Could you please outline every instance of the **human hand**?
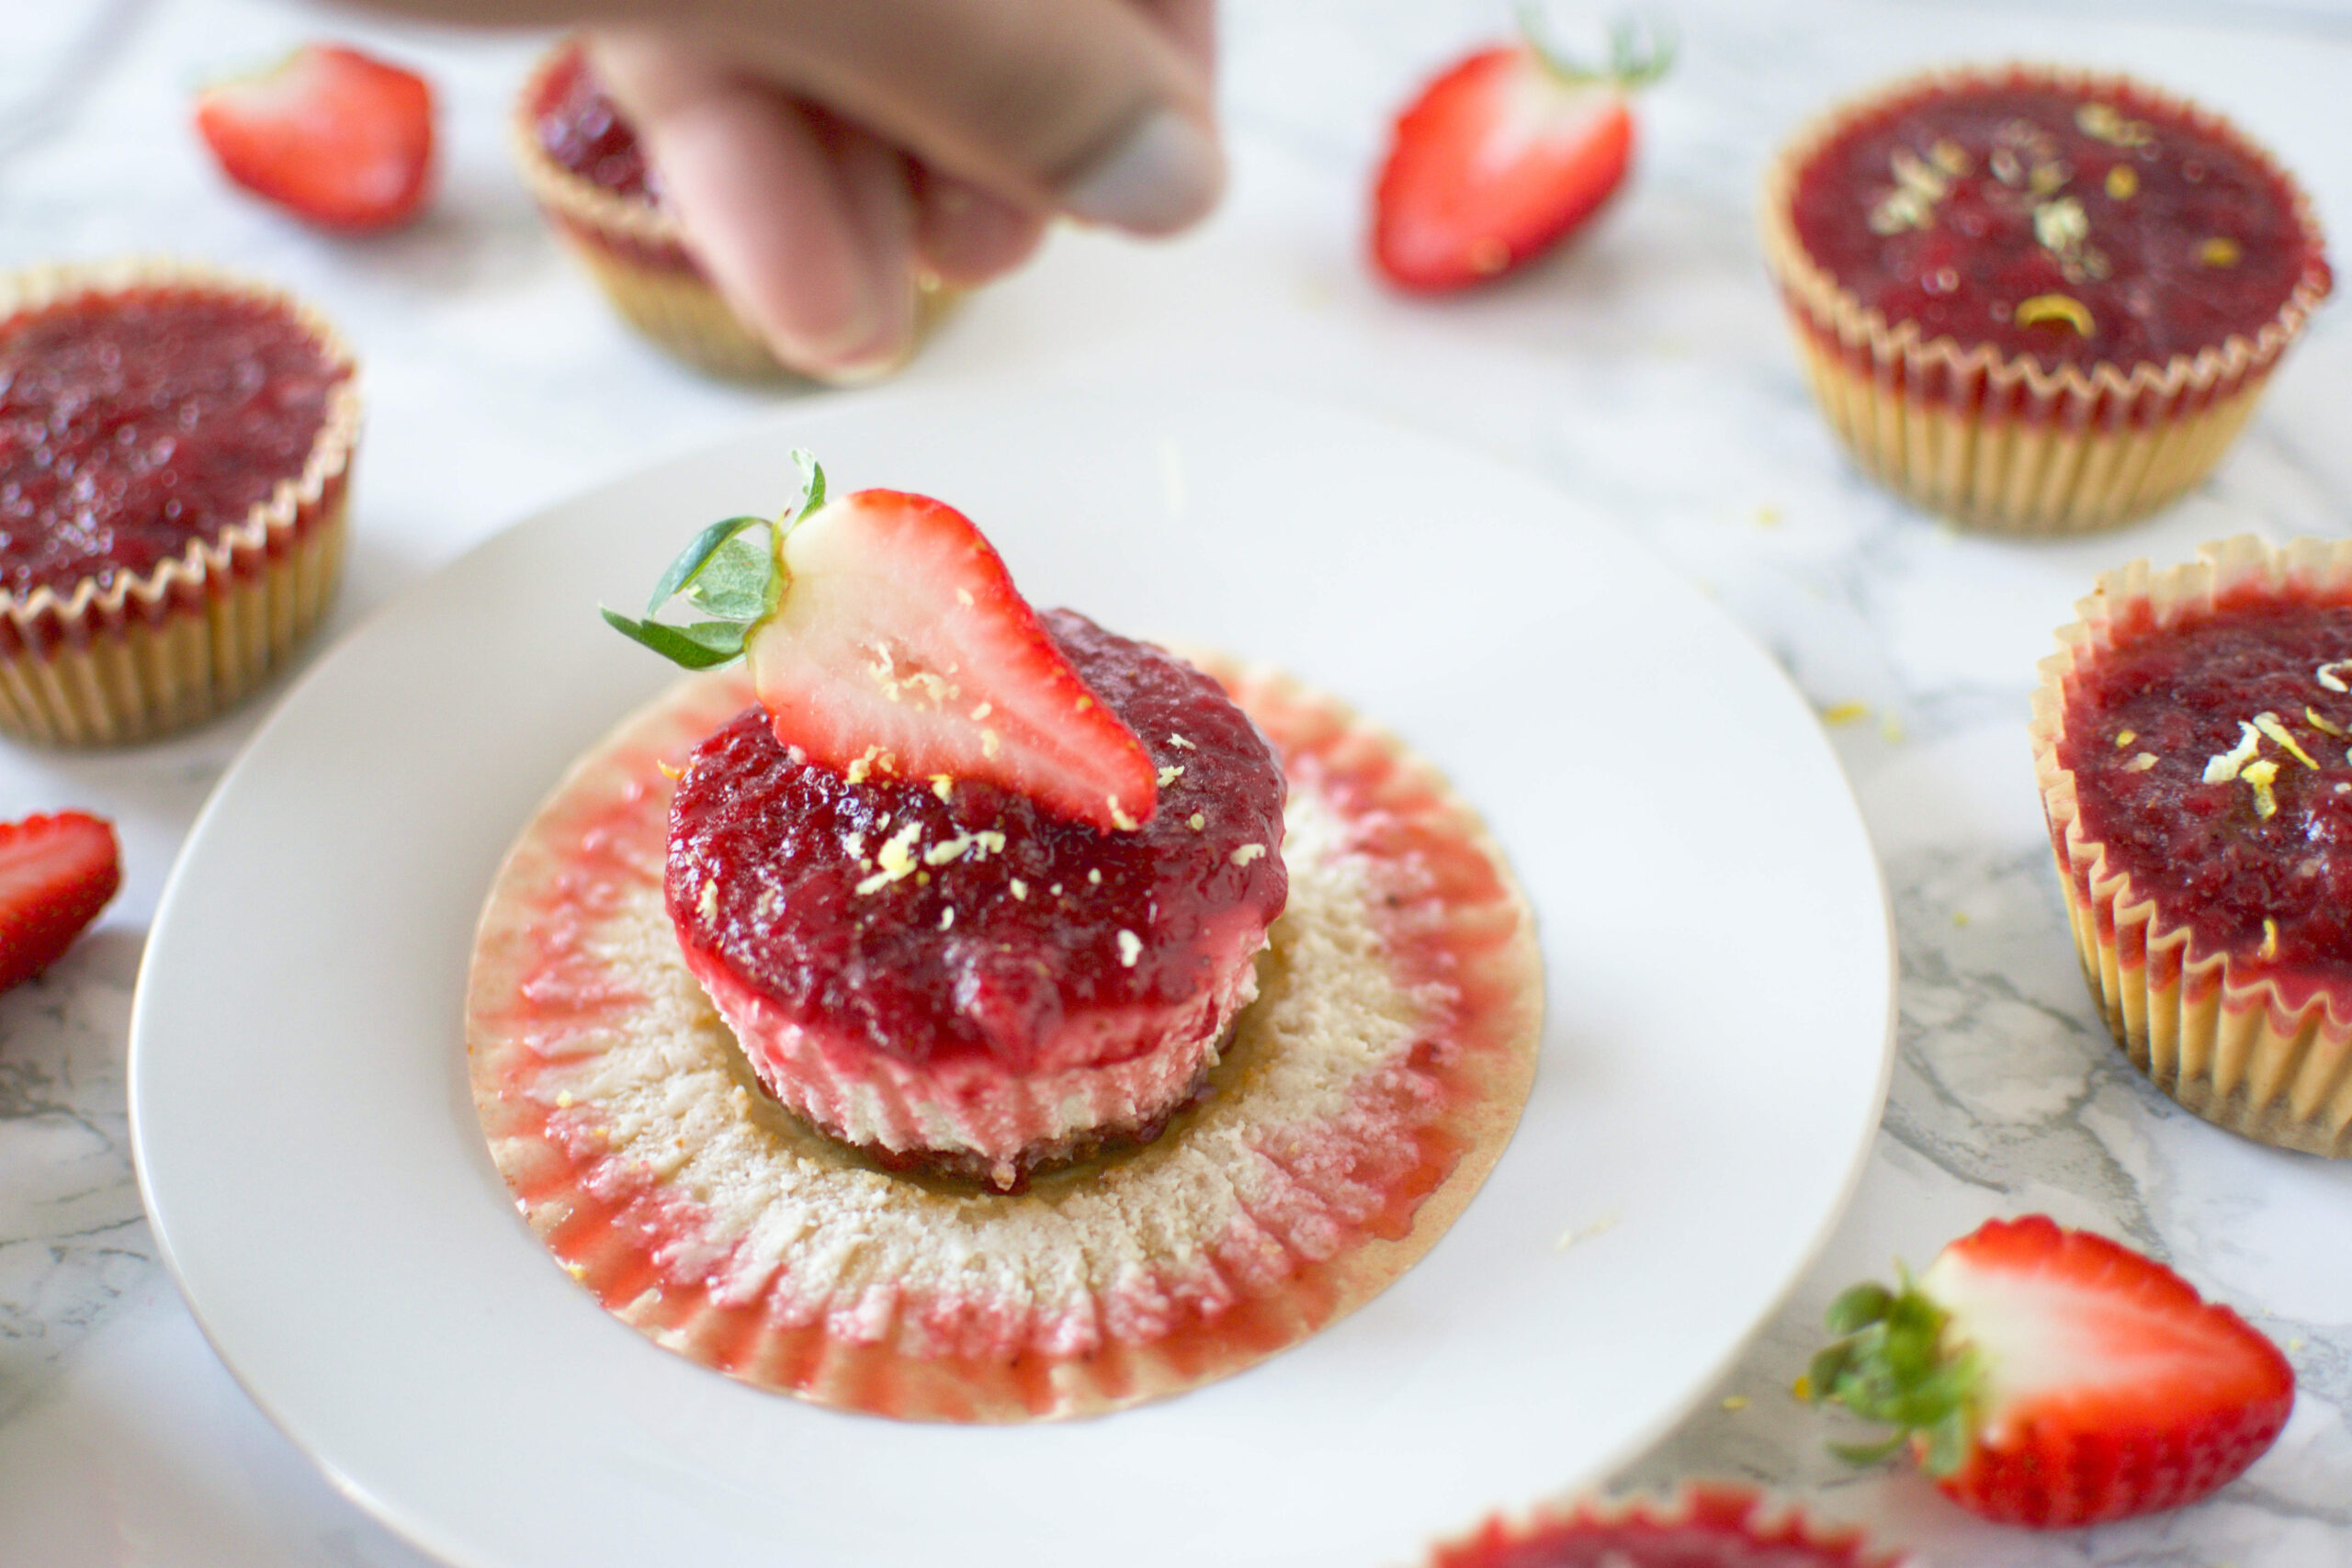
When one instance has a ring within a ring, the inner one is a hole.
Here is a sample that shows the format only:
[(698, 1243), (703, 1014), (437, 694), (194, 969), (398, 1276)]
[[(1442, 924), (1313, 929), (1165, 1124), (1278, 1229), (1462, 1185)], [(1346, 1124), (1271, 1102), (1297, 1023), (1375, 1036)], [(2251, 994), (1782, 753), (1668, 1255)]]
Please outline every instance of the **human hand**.
[(593, 62), (662, 170), (666, 194), (715, 284), (786, 365), (826, 379), (860, 380), (888, 372), (912, 351), (918, 271), (959, 287), (982, 283), (1023, 261), (1057, 212), (1150, 236), (1177, 231), (1207, 212), (1224, 182), (1211, 102), (1213, 0), (717, 0), (686, 17), (612, 20), (591, 29)]

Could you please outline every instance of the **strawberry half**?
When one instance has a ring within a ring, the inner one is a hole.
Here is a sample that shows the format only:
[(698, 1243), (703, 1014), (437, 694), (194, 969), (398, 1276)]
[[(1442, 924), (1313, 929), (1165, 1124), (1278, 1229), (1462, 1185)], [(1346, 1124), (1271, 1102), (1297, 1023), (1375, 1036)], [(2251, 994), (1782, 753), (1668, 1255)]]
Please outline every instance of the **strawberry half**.
[(1374, 192), (1372, 250), (1377, 269), (1401, 288), (1428, 292), (1448, 291), (1501, 276), (1547, 250), (1588, 219), (1621, 184), (1630, 164), (1634, 134), (1628, 93), (1664, 73), (1671, 62), (1672, 45), (1654, 33), (1645, 46), (1630, 25), (1612, 28), (1611, 63), (1603, 71), (1583, 69), (1528, 36), (1516, 43), (1474, 52), (1431, 81), (1398, 117)]
[[(775, 522), (744, 516), (712, 525), (669, 568), (649, 604), (649, 616), (678, 596), (710, 618), (681, 626), (603, 612), (616, 628), (688, 668), (707, 669), (743, 656), (780, 741), (854, 779), (868, 772), (905, 778), (980, 778), (1027, 796), (1058, 816), (1105, 830), (1129, 829), (1150, 818), (1158, 805), (1155, 764), (1139, 740), (1080, 678), (1013, 584), (999, 555), (967, 518), (938, 500), (875, 489), (827, 502), (822, 471), (806, 453), (795, 453), (808, 477), (805, 498)], [(765, 549), (741, 536), (763, 524), (771, 528)]]
[(198, 96), (195, 125), (231, 179), (317, 226), (349, 231), (381, 230), (405, 222), (420, 210), (428, 193), (434, 152), (434, 107), (431, 89), (422, 77), (345, 47), (312, 42), (266, 72), (217, 85)]
[(1915, 1281), (1905, 1277), (1897, 1292), (1865, 1283), (1833, 1303), (1828, 1325), (1846, 1337), (1819, 1354), (1808, 1374), (1813, 1396), (1899, 1428), (1883, 1443), (1838, 1452), (1868, 1463), (1905, 1444), (1950, 1497), (1989, 1519), (2040, 1528), (2074, 1528), (2179, 1506), (2207, 1495), (2240, 1474), (2273, 1443), (2293, 1406), (2294, 1375), (2283, 1354), (2226, 1306), (2207, 1303), (2171, 1269), (2100, 1235), (2064, 1229), (2041, 1215), (1990, 1223), (1948, 1247)]
[(113, 829), (107, 821), (76, 810), (0, 824), (0, 988), (11, 987), (39, 974), (62, 956), (117, 891), (120, 882), (119, 849)]

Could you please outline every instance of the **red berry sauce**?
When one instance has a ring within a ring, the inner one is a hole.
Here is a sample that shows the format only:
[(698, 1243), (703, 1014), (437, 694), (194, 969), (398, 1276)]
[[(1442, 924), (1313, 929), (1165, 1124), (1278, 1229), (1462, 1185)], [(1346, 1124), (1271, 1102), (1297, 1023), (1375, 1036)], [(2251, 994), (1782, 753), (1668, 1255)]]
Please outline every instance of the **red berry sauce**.
[(2173, 921), (2189, 926), (2194, 957), (2224, 951), (2253, 974), (2289, 973), (2340, 983), (2352, 980), (2352, 604), (2245, 596), (2189, 625), (2120, 628), (2120, 645), (2069, 679), (2059, 761), (2075, 773), (2082, 829)]
[(2288, 182), (2238, 139), (2128, 91), (2089, 91), (2022, 81), (1932, 88), (1863, 117), (1815, 153), (1797, 179), (1792, 218), (1804, 251), (1841, 286), (1893, 324), (1916, 323), (1925, 340), (1945, 337), (2057, 365), (2160, 363), (2257, 333), (2307, 278), (2324, 294), (2329, 275)]
[(234, 295), (158, 288), (71, 299), (0, 322), (0, 587), (22, 596), (45, 584), (63, 593), (87, 577), (107, 585), (121, 575), (140, 576), (243, 522), (282, 481), (300, 477), (348, 365), (333, 359), (313, 333), (279, 305)]
[(658, 173), (650, 167), (633, 129), (593, 72), (582, 50), (573, 45), (545, 73), (532, 122), (540, 146), (558, 165), (621, 197), (657, 204), (662, 191)]
[[(1109, 634), (1070, 611), (1043, 617), (1057, 643), (1086, 682), (1144, 741), (1165, 778), (1157, 814), (1138, 830), (1108, 834), (1047, 816), (1026, 798), (978, 781), (956, 780), (943, 800), (929, 781), (849, 780), (826, 766), (793, 761), (760, 707), (749, 709), (698, 747), (673, 803), (665, 897), (683, 940), (702, 945), (788, 1014), (911, 1063), (983, 1052), (1017, 1072), (1030, 1066), (1032, 1047), (1069, 1017), (1092, 1008), (1182, 1007), (1216, 981), (1240, 921), (1262, 930), (1283, 908), (1289, 885), (1281, 855), (1284, 777), (1265, 739), (1212, 680), (1159, 649)], [(885, 880), (883, 849), (910, 830), (917, 873)], [(970, 847), (932, 864), (926, 853), (962, 841)]]

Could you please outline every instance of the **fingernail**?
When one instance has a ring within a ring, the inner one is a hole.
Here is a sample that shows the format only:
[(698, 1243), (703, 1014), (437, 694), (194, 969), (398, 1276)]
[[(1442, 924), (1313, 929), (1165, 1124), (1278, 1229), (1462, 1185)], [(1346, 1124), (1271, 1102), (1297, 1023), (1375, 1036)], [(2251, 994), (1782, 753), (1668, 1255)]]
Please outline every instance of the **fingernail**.
[(901, 351), (880, 356), (829, 365), (811, 372), (810, 378), (830, 386), (851, 388), (871, 385), (888, 379), (904, 368), (911, 356), (910, 352)]
[(1081, 220), (1150, 236), (1172, 233), (1199, 219), (1213, 207), (1223, 184), (1223, 159), (1215, 141), (1191, 120), (1169, 108), (1158, 109), (1070, 182), (1062, 193), (1065, 210)]
[(814, 379), (836, 386), (865, 385), (887, 378), (902, 369), (911, 358), (917, 343), (911, 319), (891, 321), (855, 343), (802, 355), (802, 372)]

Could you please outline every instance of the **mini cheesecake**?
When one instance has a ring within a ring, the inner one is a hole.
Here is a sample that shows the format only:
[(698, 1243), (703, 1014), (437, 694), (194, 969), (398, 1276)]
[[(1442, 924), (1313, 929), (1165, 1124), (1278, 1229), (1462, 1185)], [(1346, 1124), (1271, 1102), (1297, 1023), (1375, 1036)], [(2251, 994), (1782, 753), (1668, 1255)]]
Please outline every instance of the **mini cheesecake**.
[[(666, 869), (675, 794), (690, 784), (695, 749), (742, 714), (751, 682), (727, 670), (684, 681), (589, 750), (519, 835), (491, 891), (474, 949), (466, 1024), (473, 1099), (492, 1156), (524, 1216), (564, 1269), (609, 1311), (664, 1348), (750, 1384), (840, 1409), (923, 1421), (1014, 1422), (1098, 1414), (1195, 1388), (1277, 1354), (1366, 1302), (1427, 1253), (1467, 1204), (1510, 1139), (1535, 1072), (1544, 987), (1532, 918), (1498, 847), (1430, 766), (1342, 705), (1271, 672), (1196, 659), (1267, 738), (1281, 761), (1286, 899), (1256, 961), (1258, 998), (1237, 1013), (1204, 1084), (1150, 1140), (1116, 1142), (1011, 1190), (876, 1158), (779, 1101), (681, 950)], [(1014, 874), (991, 850), (989, 867), (948, 859), (882, 889), (907, 897), (908, 943), (942, 935), (910, 898), (951, 886), (942, 871)], [(1217, 813), (1177, 781), (1161, 799), (1172, 825)], [(1125, 975), (1113, 927), (1108, 963)]]
[(93, 267), (40, 269), (0, 278), (0, 731), (62, 746), (143, 740), (201, 721), (232, 704), (285, 662), (322, 613), (340, 570), (346, 481), (359, 420), (352, 355), (324, 320), (274, 290), (191, 266), (137, 261)]
[[(570, 38), (539, 61), (515, 102), (509, 136), (514, 157), (537, 204), (571, 253), (632, 327), (671, 355), (706, 372), (732, 378), (766, 379), (787, 376), (758, 333), (741, 320), (712, 284), (664, 201), (662, 176), (647, 157), (635, 130), (595, 75), (582, 40)], [(952, 293), (925, 273), (909, 280), (917, 295), (918, 328), (927, 330), (948, 308)]]
[(2352, 546), (2308, 540), (2278, 550), (2246, 537), (2208, 548), (2206, 561), (2157, 574), (2143, 562), (2104, 578), (2045, 668), (2033, 730), (2044, 803), (2086, 973), (2120, 1045), (2166, 1092), (2206, 1119), (2271, 1144), (2338, 1156), (2352, 1155)]
[(2311, 202), (2274, 159), (2213, 114), (2125, 78), (2020, 65), (1937, 73), (1901, 83), (1831, 114), (1802, 132), (1768, 175), (1763, 210), (1765, 246), (1817, 396), (1838, 432), (1867, 471), (1920, 505), (1987, 528), (2064, 532), (2121, 523), (2163, 504), (2204, 476), (2243, 423), (2274, 364), (2332, 285)]
[(760, 707), (748, 710), (696, 748), (673, 806), (666, 895), (681, 946), (771, 1093), (821, 1130), (880, 1158), (1017, 1188), (1035, 1171), (1123, 1142), (1148, 1139), (1201, 1086), (1237, 1011), (1258, 994), (1252, 962), (1287, 894), (1282, 851), (1284, 780), (1265, 739), (1211, 680), (1160, 649), (1108, 634), (1071, 611), (1043, 617), (1069, 665), (1150, 750), (1161, 781), (1159, 810), (1129, 831), (1060, 820), (1021, 795), (977, 780), (897, 778), (853, 764), (847, 774), (791, 753)]

